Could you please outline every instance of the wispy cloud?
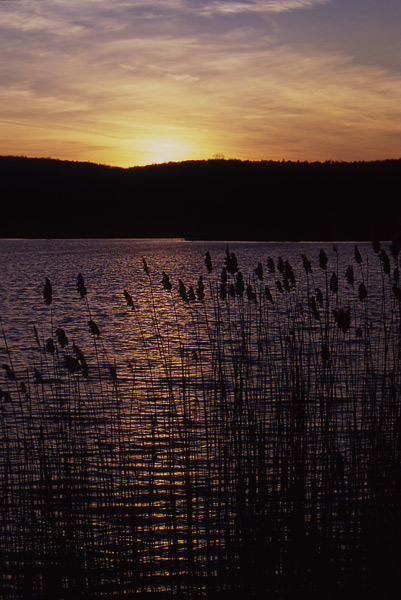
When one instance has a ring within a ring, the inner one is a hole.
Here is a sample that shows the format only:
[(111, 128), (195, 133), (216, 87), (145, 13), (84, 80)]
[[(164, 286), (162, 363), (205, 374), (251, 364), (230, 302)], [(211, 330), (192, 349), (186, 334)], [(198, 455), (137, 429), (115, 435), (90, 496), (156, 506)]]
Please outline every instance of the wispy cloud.
[[(83, 14), (88, 15), (103, 12), (104, 16), (113, 17), (124, 11), (142, 18), (149, 18), (170, 13), (176, 15), (180, 13), (195, 13), (201, 15), (251, 13), (279, 13), (300, 10), (309, 9), (332, 2), (332, 0), (147, 0), (113, 0), (112, 4), (109, 0), (29, 0), (29, 11), (41, 11), (44, 7), (51, 12), (56, 11), (65, 15), (78, 7)], [(0, 0), (0, 7), (8, 7), (12, 10), (19, 11), (21, 7), (27, 4), (26, 0)]]
[(195, 2), (196, 10), (201, 13), (211, 15), (220, 13), (225, 14), (266, 13), (280, 13), (295, 10), (299, 10), (312, 8), (316, 6), (329, 3), (332, 0), (252, 0), (248, 1), (240, 0), (216, 0), (209, 2), (199, 3), (199, 7)]

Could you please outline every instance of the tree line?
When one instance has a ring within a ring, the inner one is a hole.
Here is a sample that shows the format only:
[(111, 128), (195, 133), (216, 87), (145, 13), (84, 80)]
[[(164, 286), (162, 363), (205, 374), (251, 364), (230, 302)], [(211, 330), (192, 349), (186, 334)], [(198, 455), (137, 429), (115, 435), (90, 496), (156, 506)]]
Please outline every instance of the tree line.
[(400, 232), (401, 217), (398, 194), (401, 171), (401, 160), (358, 162), (243, 161), (218, 159), (149, 165), (144, 167), (120, 168), (90, 163), (38, 158), (2, 156), (0, 160), (2, 203), (0, 237), (60, 238), (89, 237), (182, 237), (190, 239), (202, 239), (280, 241), (310, 241), (391, 239)]

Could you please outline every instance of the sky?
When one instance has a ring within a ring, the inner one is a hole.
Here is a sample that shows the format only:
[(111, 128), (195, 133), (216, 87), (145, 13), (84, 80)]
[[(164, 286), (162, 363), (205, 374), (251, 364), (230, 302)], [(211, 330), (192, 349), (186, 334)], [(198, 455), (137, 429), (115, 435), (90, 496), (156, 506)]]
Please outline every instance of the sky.
[(220, 157), (248, 160), (356, 161), (401, 158), (401, 0), (0, 0), (0, 155), (18, 155), (93, 162), (124, 167), (154, 163)]

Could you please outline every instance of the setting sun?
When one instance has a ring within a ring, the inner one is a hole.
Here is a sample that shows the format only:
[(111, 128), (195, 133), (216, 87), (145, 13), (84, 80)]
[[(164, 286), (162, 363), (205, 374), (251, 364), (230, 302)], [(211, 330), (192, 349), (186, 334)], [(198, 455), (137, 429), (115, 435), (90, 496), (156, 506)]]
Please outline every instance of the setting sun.
[(143, 158), (136, 161), (136, 164), (140, 165), (187, 160), (194, 157), (195, 154), (190, 145), (181, 141), (171, 139), (153, 138), (143, 140), (140, 144), (141, 150), (142, 151), (137, 153), (139, 157), (142, 153)]

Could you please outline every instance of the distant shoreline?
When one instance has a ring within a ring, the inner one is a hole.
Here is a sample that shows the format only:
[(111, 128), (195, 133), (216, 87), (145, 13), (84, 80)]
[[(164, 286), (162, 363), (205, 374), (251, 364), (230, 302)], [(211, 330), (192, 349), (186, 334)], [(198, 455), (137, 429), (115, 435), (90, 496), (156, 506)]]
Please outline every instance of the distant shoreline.
[[(242, 239), (233, 239), (229, 238), (217, 239), (212, 238), (186, 239), (182, 239), (182, 242), (195, 243), (211, 243), (234, 244), (314, 244), (370, 244), (374, 241), (385, 243), (390, 243), (399, 237), (395, 235), (388, 238), (377, 237), (370, 239), (332, 239), (310, 240), (306, 239), (302, 240), (278, 239), (274, 240)], [(94, 236), (74, 237), (54, 237), (26, 236), (8, 236), (0, 235), (0, 242), (15, 241), (79, 241), (87, 240), (100, 241), (136, 241), (140, 242), (165, 240), (164, 241), (178, 242), (180, 238), (156, 237), (123, 237), (117, 236), (111, 237), (107, 236), (101, 237)]]

